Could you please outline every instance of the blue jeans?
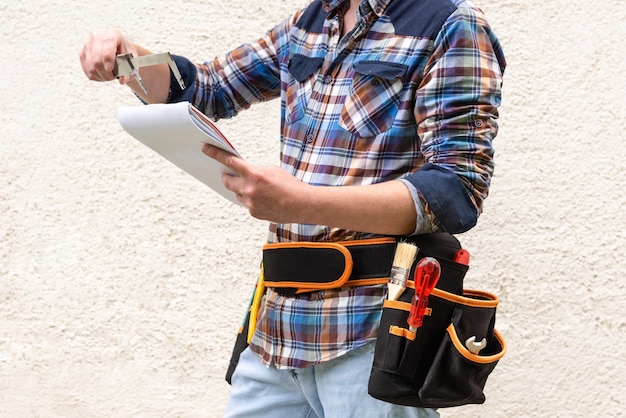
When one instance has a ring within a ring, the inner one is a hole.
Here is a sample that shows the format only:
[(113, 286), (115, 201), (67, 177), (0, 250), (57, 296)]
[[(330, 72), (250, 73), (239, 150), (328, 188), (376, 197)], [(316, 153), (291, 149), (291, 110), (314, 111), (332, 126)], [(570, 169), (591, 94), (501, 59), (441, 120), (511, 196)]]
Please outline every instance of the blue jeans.
[(421, 418), (440, 417), (435, 410), (396, 405), (378, 400), (368, 395), (367, 390), (368, 380), (373, 360), (375, 341), (365, 346), (331, 361), (303, 369), (278, 370), (274, 367), (267, 367), (261, 363), (257, 355), (248, 348), (243, 352), (233, 376), (230, 397), (225, 414), (225, 418), (407, 418)]

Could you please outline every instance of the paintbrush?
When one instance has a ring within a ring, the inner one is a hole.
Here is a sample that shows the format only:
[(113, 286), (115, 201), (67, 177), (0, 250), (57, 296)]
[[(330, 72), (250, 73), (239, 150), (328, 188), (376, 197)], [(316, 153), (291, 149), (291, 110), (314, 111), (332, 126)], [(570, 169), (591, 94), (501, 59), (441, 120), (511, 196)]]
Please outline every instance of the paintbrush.
[(412, 265), (418, 251), (418, 247), (412, 243), (404, 242), (399, 242), (397, 245), (388, 283), (388, 300), (398, 300), (405, 289), (408, 276)]

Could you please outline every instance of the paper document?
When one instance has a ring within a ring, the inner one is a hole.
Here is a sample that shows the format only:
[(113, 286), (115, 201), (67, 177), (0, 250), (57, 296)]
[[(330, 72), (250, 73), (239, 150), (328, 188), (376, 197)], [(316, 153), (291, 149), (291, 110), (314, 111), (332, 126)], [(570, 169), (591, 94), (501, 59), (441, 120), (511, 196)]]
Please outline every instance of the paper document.
[(225, 188), (221, 180), (222, 172), (232, 173), (228, 168), (202, 153), (201, 148), (203, 143), (214, 145), (239, 157), (239, 154), (226, 138), (208, 118), (188, 102), (168, 104), (156, 104), (120, 107), (118, 111), (118, 119), (123, 128), (135, 138), (161, 155), (235, 204), (241, 205), (236, 198), (235, 194)]

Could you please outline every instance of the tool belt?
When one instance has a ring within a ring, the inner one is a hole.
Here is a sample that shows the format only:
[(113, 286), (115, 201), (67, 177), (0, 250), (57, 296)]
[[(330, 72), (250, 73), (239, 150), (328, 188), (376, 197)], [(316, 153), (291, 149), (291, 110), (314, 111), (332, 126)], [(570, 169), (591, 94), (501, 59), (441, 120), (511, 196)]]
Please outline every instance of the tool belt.
[[(428, 308), (422, 325), (413, 332), (407, 323), (415, 290), (415, 281), (409, 280), (405, 290), (398, 299), (385, 301), (375, 349), (374, 360), (368, 386), (368, 393), (375, 398), (396, 404), (420, 407), (440, 408), (482, 403), (486, 400), (483, 390), (488, 377), (507, 350), (503, 336), (495, 329), (495, 316), (499, 298), (488, 292), (464, 289), (462, 280), (470, 266), (453, 261), (456, 253), (461, 247), (459, 242), (450, 234), (437, 233), (412, 237), (419, 250), (409, 277), (413, 278), (416, 263), (424, 257), (435, 257), (441, 266), (441, 275), (428, 300)], [(475, 342), (481, 342), (479, 351), (472, 352)]]
[(331, 289), (349, 286), (361, 286), (387, 283), (394, 256), (396, 241), (392, 238), (376, 238), (370, 239), (336, 242), (301, 242), (268, 244), (263, 247), (264, 286), (284, 295), (292, 295), (301, 293)]
[[(483, 390), (487, 379), (506, 350), (505, 340), (495, 328), (495, 313), (498, 302), (497, 297), (487, 292), (464, 289), (463, 280), (469, 266), (453, 261), (461, 245), (455, 237), (446, 233), (431, 233), (402, 239), (414, 243), (420, 248), (408, 277), (413, 277), (417, 262), (424, 257), (435, 257), (441, 266), (441, 275), (429, 298), (427, 311), (422, 324), (415, 332), (409, 329), (407, 322), (415, 289), (415, 283), (409, 279), (406, 289), (397, 300), (384, 302), (382, 315), (367, 392), (374, 398), (401, 405), (438, 408), (485, 402)], [(263, 247), (263, 266), (253, 301), (261, 296), (265, 287), (286, 295), (351, 286), (385, 284), (388, 280), (395, 253), (396, 241), (393, 237), (331, 243), (312, 243), (306, 242), (268, 244)], [(253, 330), (256, 314), (253, 302), (239, 332), (226, 376), (228, 383), (238, 363), (239, 355), (248, 344), (246, 337)], [(483, 341), (479, 352), (470, 352), (470, 341)]]

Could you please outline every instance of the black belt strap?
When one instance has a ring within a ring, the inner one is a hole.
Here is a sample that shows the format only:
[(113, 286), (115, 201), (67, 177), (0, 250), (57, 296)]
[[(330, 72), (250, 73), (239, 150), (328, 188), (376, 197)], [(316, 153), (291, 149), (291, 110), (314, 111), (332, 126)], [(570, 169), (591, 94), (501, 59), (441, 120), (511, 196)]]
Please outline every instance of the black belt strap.
[(394, 238), (382, 238), (379, 239), (348, 241), (336, 243), (314, 243), (310, 242), (277, 244), (267, 244), (263, 250), (263, 262), (265, 286), (285, 295), (294, 295), (300, 288), (309, 291), (342, 287), (346, 285), (350, 285), (349, 281), (368, 279), (384, 279), (388, 278), (393, 261), (396, 244)]

